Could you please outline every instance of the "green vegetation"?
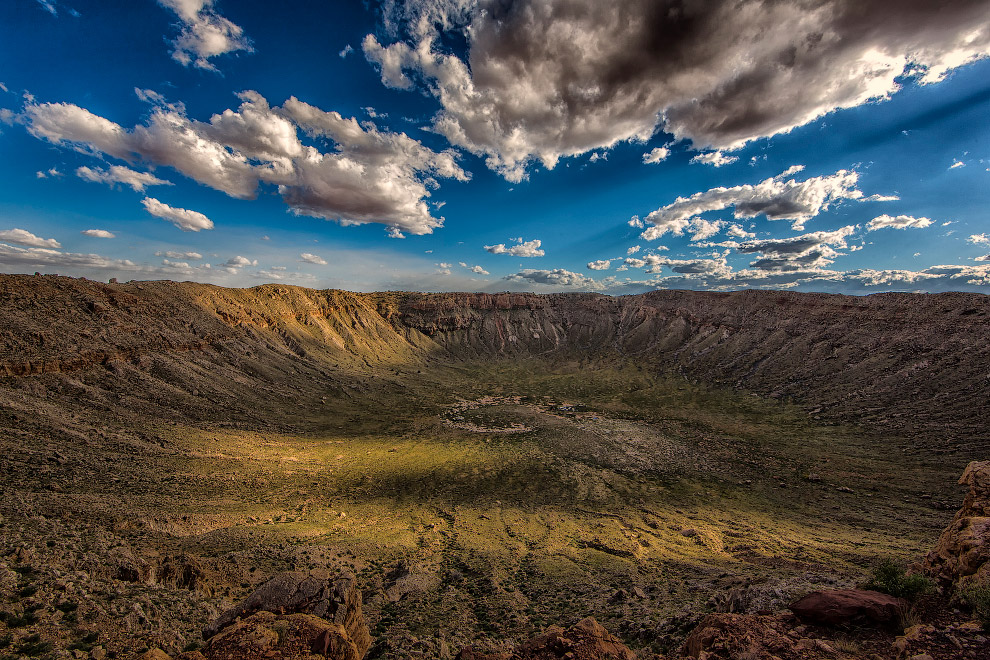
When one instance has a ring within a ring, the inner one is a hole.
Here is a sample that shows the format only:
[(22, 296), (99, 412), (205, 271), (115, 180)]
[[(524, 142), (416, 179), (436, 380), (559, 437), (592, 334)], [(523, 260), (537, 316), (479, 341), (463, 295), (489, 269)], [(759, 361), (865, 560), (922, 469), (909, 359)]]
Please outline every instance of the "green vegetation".
[[(258, 419), (223, 422), (165, 418), (140, 426), (140, 440), (131, 439), (133, 424), (105, 432), (66, 436), (59, 451), (78, 456), (108, 455), (128, 468), (115, 481), (107, 469), (86, 469), (54, 491), (39, 472), (25, 469), (12, 477), (70, 526), (99, 525), (114, 532), (105, 546), (158, 557), (194, 556), (204, 568), (203, 582), (213, 598), (240, 599), (270, 575), (285, 570), (347, 570), (357, 575), (374, 636), (431, 638), (453, 626), (462, 639), (527, 637), (549, 624), (567, 624), (592, 615), (613, 631), (629, 620), (660, 622), (686, 609), (702, 610), (711, 596), (738, 584), (775, 578), (795, 593), (829, 585), (821, 576), (853, 579), (877, 556), (917, 557), (945, 524), (945, 514), (919, 495), (946, 491), (959, 469), (948, 460), (923, 461), (900, 450), (902, 439), (814, 420), (796, 405), (656, 374), (651, 367), (616, 357), (593, 368), (588, 361), (466, 362), (354, 374), (348, 390), (331, 390), (313, 400), (302, 397), (283, 419), (259, 406)], [(115, 501), (113, 511), (79, 508), (65, 514), (52, 492), (71, 492), (74, 502)], [(125, 612), (134, 595), (127, 590), (104, 588), (89, 593)], [(55, 600), (64, 627), (81, 620), (75, 602)], [(69, 649), (91, 651), (95, 638), (76, 641)], [(400, 559), (411, 566), (407, 579), (393, 574)], [(157, 603), (147, 616), (163, 616), (169, 606)], [(19, 566), (24, 589), (32, 569)], [(189, 618), (193, 633), (206, 622)], [(21, 451), (14, 441), (0, 450)]]
[(930, 592), (934, 589), (934, 583), (924, 575), (907, 573), (905, 567), (894, 559), (884, 557), (875, 563), (870, 580), (863, 585), (865, 589), (877, 591), (910, 601), (914, 601), (920, 596)]
[(990, 632), (990, 581), (984, 581), (982, 582), (973, 582), (962, 590), (961, 595), (963, 599), (972, 610), (974, 614), (981, 623), (985, 631)]

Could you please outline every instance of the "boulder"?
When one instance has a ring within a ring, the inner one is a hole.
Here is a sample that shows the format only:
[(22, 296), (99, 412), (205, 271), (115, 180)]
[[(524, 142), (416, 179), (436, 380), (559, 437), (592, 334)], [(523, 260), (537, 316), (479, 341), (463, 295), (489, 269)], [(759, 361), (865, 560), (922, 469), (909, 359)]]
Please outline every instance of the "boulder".
[(159, 648), (153, 648), (138, 656), (137, 660), (172, 660), (170, 656)]
[(461, 650), (455, 660), (536, 660), (551, 660), (565, 657), (574, 660), (635, 660), (635, 654), (611, 634), (592, 617), (583, 619), (567, 630), (557, 626), (551, 626), (543, 634), (517, 647), (512, 654), (483, 654), (469, 647)]
[(935, 548), (926, 556), (923, 570), (945, 586), (967, 580), (990, 581), (990, 461), (974, 461), (967, 466), (958, 482), (970, 487), (962, 506), (946, 529), (942, 533)]
[(818, 656), (809, 648), (798, 648), (798, 644), (787, 633), (793, 627), (793, 619), (787, 620), (790, 615), (778, 615), (774, 616), (731, 614), (724, 613), (707, 615), (690, 634), (681, 649), (679, 657), (716, 659), (761, 658), (777, 657), (781, 660), (807, 660)]
[(304, 614), (279, 615), (266, 611), (259, 611), (227, 627), (209, 640), (205, 653), (206, 660), (245, 660), (249, 658), (264, 658), (272, 660), (361, 660), (365, 652), (358, 649), (343, 626), (312, 615)]
[(366, 653), (371, 643), (370, 631), (362, 611), (362, 600), (354, 576), (346, 575), (330, 579), (296, 573), (281, 573), (263, 584), (238, 605), (226, 611), (212, 624), (203, 630), (204, 639), (210, 639), (240, 619), (244, 619), (257, 612), (267, 612), (284, 615), (291, 614), (308, 614), (341, 626), (361, 657)]
[(897, 623), (908, 605), (905, 601), (876, 591), (853, 589), (815, 591), (792, 603), (788, 608), (804, 621), (834, 625), (871, 623), (884, 625)]

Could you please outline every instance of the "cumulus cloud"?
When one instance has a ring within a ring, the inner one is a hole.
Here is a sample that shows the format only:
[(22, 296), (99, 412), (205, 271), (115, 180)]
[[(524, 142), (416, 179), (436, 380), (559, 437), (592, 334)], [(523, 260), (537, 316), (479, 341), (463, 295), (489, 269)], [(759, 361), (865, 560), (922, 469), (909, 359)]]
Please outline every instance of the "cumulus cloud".
[(191, 251), (182, 252), (176, 251), (157, 251), (154, 256), (165, 257), (172, 259), (199, 260), (203, 258), (203, 255), (199, 253)]
[(459, 262), (460, 266), (467, 269), (476, 274), (483, 275), (489, 275), (490, 273), (481, 266), (477, 265), (470, 266), (465, 262)]
[(610, 269), (611, 264), (611, 260), (598, 260), (587, 263), (587, 269), (601, 271)]
[(924, 228), (932, 225), (932, 220), (926, 217), (917, 218), (905, 215), (901, 215), (893, 217), (885, 214), (871, 219), (866, 227), (868, 231), (875, 231), (884, 228), (904, 229), (911, 228)]
[(985, 233), (977, 234), (971, 235), (967, 238), (967, 242), (974, 244), (990, 244), (990, 236)]
[(627, 255), (631, 255), (636, 253), (640, 251), (641, 247), (640, 245), (635, 245), (627, 249)]
[[(905, 0), (893, 11), (885, 0), (823, 0), (778, 3), (758, 0), (684, 2), (645, 0), (517, 0), (390, 0), (386, 5), (387, 32), (399, 38), (382, 43), (369, 34), (361, 45), (367, 59), (378, 67), (383, 83), (394, 88), (426, 87), (441, 103), (433, 128), (459, 146), (486, 158), (488, 166), (514, 182), (523, 179), (528, 164), (537, 160), (550, 169), (563, 157), (610, 147), (621, 141), (647, 141), (659, 128), (702, 149), (731, 150), (757, 138), (786, 132), (835, 110), (889, 97), (900, 89), (899, 77), (913, 76), (923, 83), (939, 82), (952, 69), (990, 54), (990, 33), (984, 0)], [(464, 59), (444, 50), (445, 32), (461, 33), (469, 46)]]
[(240, 268), (248, 266), (257, 266), (259, 261), (249, 259), (243, 256), (237, 255), (229, 259), (222, 265), (232, 268)]
[(669, 156), (670, 152), (669, 148), (665, 147), (657, 147), (642, 155), (644, 164), (654, 164), (659, 163), (666, 159)]
[(160, 5), (173, 11), (182, 23), (180, 35), (171, 43), (174, 47), (172, 58), (185, 66), (193, 65), (198, 68), (216, 71), (216, 67), (208, 59), (224, 54), (239, 51), (253, 52), (253, 49), (249, 39), (244, 35), (242, 28), (213, 10), (213, 0), (158, 0)]
[(636, 268), (646, 268), (646, 273), (658, 274), (662, 272), (664, 268), (669, 268), (672, 272), (683, 275), (701, 275), (710, 276), (727, 274), (732, 271), (723, 255), (712, 258), (688, 259), (676, 259), (654, 254), (648, 254), (640, 258), (628, 258), (624, 260), (625, 265)]
[(203, 230), (210, 230), (214, 228), (214, 223), (205, 215), (195, 211), (172, 207), (154, 198), (145, 198), (141, 201), (145, 208), (150, 214), (170, 222), (183, 231), (196, 232)]
[(847, 226), (831, 232), (820, 231), (789, 238), (741, 242), (736, 249), (741, 253), (759, 253), (763, 256), (750, 264), (753, 269), (769, 271), (801, 271), (824, 268), (832, 263), (839, 254), (836, 248), (846, 248), (846, 239), (855, 232), (856, 226)]
[(162, 185), (174, 185), (170, 182), (160, 179), (147, 172), (139, 172), (123, 166), (113, 165), (109, 169), (91, 168), (84, 166), (77, 168), (76, 172), (77, 176), (88, 181), (113, 185), (118, 183), (129, 186), (136, 192), (143, 192), (147, 186)]
[(691, 158), (690, 162), (698, 164), (708, 164), (718, 168), (738, 161), (738, 156), (727, 156), (720, 150), (702, 153)]
[(755, 233), (746, 231), (743, 227), (735, 223), (730, 223), (729, 227), (726, 233), (731, 237), (738, 238), (753, 238), (757, 235)]
[(986, 255), (982, 255), (974, 258), (975, 261), (982, 262), (986, 262), (990, 261), (990, 254)]
[(504, 244), (484, 246), (485, 250), (493, 254), (506, 254), (519, 257), (541, 257), (545, 255), (545, 251), (541, 247), (541, 240), (537, 239), (523, 242), (520, 238), (518, 244), (508, 247)]
[(961, 161), (957, 159), (954, 159), (953, 163), (950, 165), (948, 169), (955, 169), (959, 168), (964, 167), (966, 166), (965, 162)]
[(310, 253), (303, 253), (299, 255), (302, 262), (318, 265), (327, 265), (328, 263), (325, 259), (317, 255)]
[[(75, 105), (62, 103), (30, 104), (24, 109), (29, 131), (36, 137), (88, 153), (101, 153), (128, 161), (137, 159), (172, 168), (201, 183), (239, 199), (254, 199), (260, 182), (275, 185), (292, 213), (337, 221), (344, 226), (376, 222), (387, 226), (391, 235), (426, 234), (443, 225), (443, 217), (434, 217), (426, 201), (440, 177), (467, 181), (471, 176), (459, 167), (453, 150), (434, 151), (402, 133), (379, 131), (373, 124), (327, 112), (291, 97), (281, 108), (272, 108), (264, 97), (252, 91), (242, 92), (240, 108), (213, 115), (207, 123), (188, 118), (181, 104), (167, 104), (159, 95), (141, 89), (139, 93), (156, 106), (146, 123), (130, 130)], [(331, 147), (328, 151), (301, 144), (298, 129)]]
[(62, 172), (59, 171), (55, 166), (46, 171), (37, 171), (35, 176), (39, 179), (53, 178), (57, 178), (63, 176)]
[(17, 228), (6, 230), (0, 230), (0, 241), (4, 241), (8, 243), (12, 243), (25, 246), (43, 248), (61, 248), (60, 243), (54, 239), (44, 239), (26, 230)]
[(107, 230), (99, 229), (90, 229), (79, 232), (86, 236), (99, 238), (110, 239), (117, 237), (113, 232)]
[(525, 269), (504, 278), (505, 280), (526, 281), (533, 283), (569, 287), (595, 287), (597, 283), (592, 279), (580, 274), (559, 268), (550, 270)]
[(800, 169), (791, 168), (778, 176), (766, 179), (758, 184), (714, 188), (685, 197), (679, 197), (673, 202), (650, 213), (644, 220), (650, 225), (641, 235), (645, 240), (654, 240), (669, 232), (681, 236), (701, 214), (733, 207), (735, 219), (750, 218), (763, 215), (770, 220), (790, 220), (795, 230), (801, 231), (807, 221), (827, 209), (831, 203), (844, 199), (859, 199), (864, 195), (856, 187), (858, 176), (856, 172), (841, 170), (832, 175), (811, 178), (801, 181), (785, 178)]

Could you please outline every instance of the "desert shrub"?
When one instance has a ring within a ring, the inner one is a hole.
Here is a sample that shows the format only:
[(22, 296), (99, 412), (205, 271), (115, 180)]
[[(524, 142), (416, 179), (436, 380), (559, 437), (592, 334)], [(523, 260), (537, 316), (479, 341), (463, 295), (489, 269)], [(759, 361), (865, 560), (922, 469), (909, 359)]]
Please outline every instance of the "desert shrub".
[(929, 578), (920, 574), (908, 574), (903, 566), (893, 559), (887, 558), (878, 561), (874, 566), (870, 580), (863, 585), (864, 588), (888, 594), (895, 597), (912, 601), (920, 596), (933, 590), (934, 584)]
[(984, 581), (971, 584), (963, 589), (961, 593), (963, 599), (972, 609), (974, 614), (983, 626), (984, 630), (990, 631), (990, 581)]

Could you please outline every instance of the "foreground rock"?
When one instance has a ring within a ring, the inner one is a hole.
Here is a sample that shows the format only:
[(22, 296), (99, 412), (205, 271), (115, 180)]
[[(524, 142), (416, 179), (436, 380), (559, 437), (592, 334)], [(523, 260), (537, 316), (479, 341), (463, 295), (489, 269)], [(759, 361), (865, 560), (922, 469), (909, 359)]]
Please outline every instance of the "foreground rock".
[(207, 660), (246, 660), (256, 658), (263, 658), (275, 660), (362, 660), (366, 650), (357, 647), (343, 626), (312, 615), (303, 614), (278, 615), (262, 610), (229, 627), (210, 639), (204, 654)]
[(924, 563), (925, 571), (946, 585), (972, 580), (990, 581), (990, 461), (973, 461), (966, 468), (958, 483), (970, 486), (961, 508), (941, 535), (935, 549), (928, 554)]
[(875, 591), (852, 589), (813, 592), (793, 603), (788, 608), (803, 621), (833, 625), (870, 624), (890, 625), (898, 622), (902, 613), (907, 610), (907, 603), (900, 599)]
[[(370, 631), (362, 611), (362, 600), (354, 576), (342, 576), (330, 579), (296, 573), (281, 573), (262, 585), (237, 606), (226, 611), (211, 625), (204, 629), (203, 636), (210, 641), (210, 648), (233, 648), (237, 636), (268, 635), (262, 630), (275, 630), (277, 621), (286, 621), (289, 627), (298, 626), (301, 640), (322, 624), (333, 624), (331, 628), (321, 629), (312, 634), (319, 636), (332, 629), (329, 639), (336, 640), (339, 635), (352, 645), (357, 659), (363, 658), (371, 643)], [(269, 613), (275, 615), (308, 615), (317, 622), (287, 617), (251, 616), (257, 613)], [(237, 623), (240, 618), (242, 622), (223, 635), (224, 642), (217, 641), (217, 635)], [(328, 656), (350, 660), (350, 654)], [(343, 643), (327, 641), (335, 649)]]
[(486, 654), (477, 652), (469, 647), (464, 649), (456, 656), (456, 660), (548, 660), (562, 658), (573, 660), (635, 660), (636, 655), (612, 635), (592, 617), (583, 619), (567, 630), (557, 626), (551, 626), (542, 635), (531, 640), (518, 647), (510, 654)]
[(835, 658), (834, 649), (822, 640), (803, 638), (794, 634), (795, 620), (790, 614), (768, 615), (713, 614), (706, 617), (688, 637), (680, 653), (682, 657), (711, 660), (735, 660), (739, 658), (793, 660), (808, 660), (822, 658)]

